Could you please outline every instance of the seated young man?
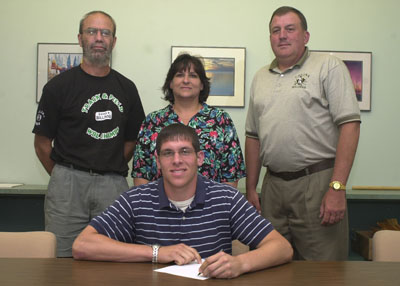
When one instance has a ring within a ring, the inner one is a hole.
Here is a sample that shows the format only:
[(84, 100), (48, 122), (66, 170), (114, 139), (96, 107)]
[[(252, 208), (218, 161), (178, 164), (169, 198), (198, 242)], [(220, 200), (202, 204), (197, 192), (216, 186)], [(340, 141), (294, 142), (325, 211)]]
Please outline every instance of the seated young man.
[[(203, 161), (203, 154), (200, 150), (198, 138), (194, 130), (182, 124), (175, 124), (165, 127), (158, 136), (156, 148), (157, 164), (163, 175), (159, 180), (135, 187), (124, 193), (100, 215), (94, 218), (73, 243), (73, 255), (75, 259), (127, 262), (139, 262), (150, 261), (162, 263), (174, 262), (181, 265), (196, 261), (201, 264), (201, 259), (206, 258), (199, 270), (204, 276), (222, 278), (233, 278), (245, 273), (285, 263), (291, 260), (293, 251), (287, 240), (274, 230), (270, 222), (259, 215), (254, 207), (234, 188), (225, 184), (217, 183), (197, 174), (197, 170)], [(236, 256), (231, 256), (232, 242), (234, 238), (256, 249)]]

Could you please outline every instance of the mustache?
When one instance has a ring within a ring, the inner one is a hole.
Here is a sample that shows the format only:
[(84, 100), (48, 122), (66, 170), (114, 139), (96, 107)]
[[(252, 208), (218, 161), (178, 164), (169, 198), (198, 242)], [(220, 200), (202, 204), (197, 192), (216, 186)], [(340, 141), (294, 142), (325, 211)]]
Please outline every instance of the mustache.
[(100, 45), (100, 47), (106, 49), (104, 50), (108, 50), (107, 45), (105, 43), (101, 42), (96, 42), (90, 45), (90, 47), (91, 49), (95, 47), (99, 47)]

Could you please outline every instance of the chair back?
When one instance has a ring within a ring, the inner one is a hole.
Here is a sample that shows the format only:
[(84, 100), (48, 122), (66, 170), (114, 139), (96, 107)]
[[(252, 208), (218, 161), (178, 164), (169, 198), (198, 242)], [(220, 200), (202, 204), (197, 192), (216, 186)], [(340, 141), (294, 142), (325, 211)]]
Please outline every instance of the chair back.
[(31, 232), (0, 232), (0, 258), (54, 258), (56, 257), (56, 238), (54, 234), (50, 232), (44, 231), (35, 231)]
[(380, 230), (375, 233), (372, 239), (372, 261), (400, 261), (400, 231), (390, 230)]

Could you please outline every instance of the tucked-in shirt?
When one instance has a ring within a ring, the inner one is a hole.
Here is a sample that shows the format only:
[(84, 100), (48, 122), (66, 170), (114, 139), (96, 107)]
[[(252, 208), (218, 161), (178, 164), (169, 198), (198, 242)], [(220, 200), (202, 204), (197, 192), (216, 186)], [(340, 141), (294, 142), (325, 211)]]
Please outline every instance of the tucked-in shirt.
[[(228, 113), (221, 109), (203, 103), (199, 112), (191, 118), (188, 125), (196, 130), (199, 138), (201, 150), (204, 152), (204, 161), (198, 172), (206, 177), (218, 182), (234, 182), (245, 176), (245, 164), (238, 136), (233, 122)], [(171, 124), (183, 122), (174, 111), (172, 105), (168, 105), (167, 107), (149, 114), (142, 123), (139, 133), (136, 147), (134, 152), (132, 174), (132, 178), (141, 178), (151, 181), (155, 180), (161, 177), (161, 173), (157, 167), (155, 154), (157, 137), (163, 128)]]
[(340, 125), (349, 122), (360, 121), (360, 113), (352, 81), (348, 69), (342, 61), (333, 56), (309, 53), (307, 49), (301, 60), (291, 68), (284, 72), (279, 71), (275, 59), (271, 64), (260, 69), (256, 74), (252, 84), (246, 126), (246, 137), (258, 139), (260, 143), (260, 157), (263, 165), (269, 167), (275, 172), (296, 171), (323, 160), (335, 157)]
[(162, 178), (144, 185), (137, 186), (124, 193), (106, 210), (99, 216), (94, 218), (90, 224), (101, 234), (122, 242), (147, 245), (158, 244), (165, 246), (183, 243), (196, 249), (203, 258), (210, 256), (222, 250), (227, 253), (232, 253), (232, 240), (236, 239), (252, 247), (256, 247), (273, 229), (271, 223), (257, 213), (255, 208), (247, 202), (243, 195), (234, 188), (228, 185), (215, 182), (198, 175), (195, 197), (189, 207), (183, 212), (168, 200), (164, 190)]

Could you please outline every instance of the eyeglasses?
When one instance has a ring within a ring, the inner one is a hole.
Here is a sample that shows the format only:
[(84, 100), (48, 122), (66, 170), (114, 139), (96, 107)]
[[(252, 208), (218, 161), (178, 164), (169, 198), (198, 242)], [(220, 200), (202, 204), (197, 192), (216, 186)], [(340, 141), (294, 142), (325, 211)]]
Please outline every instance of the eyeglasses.
[(195, 152), (193, 149), (189, 148), (183, 148), (177, 151), (169, 150), (164, 150), (160, 152), (160, 156), (168, 159), (172, 159), (175, 155), (175, 153), (178, 153), (180, 157), (187, 157), (191, 155)]
[(106, 38), (107, 38), (112, 36), (112, 32), (108, 29), (107, 29), (89, 28), (83, 31), (83, 32), (90, 36), (94, 36), (98, 34), (99, 30), (102, 36)]

